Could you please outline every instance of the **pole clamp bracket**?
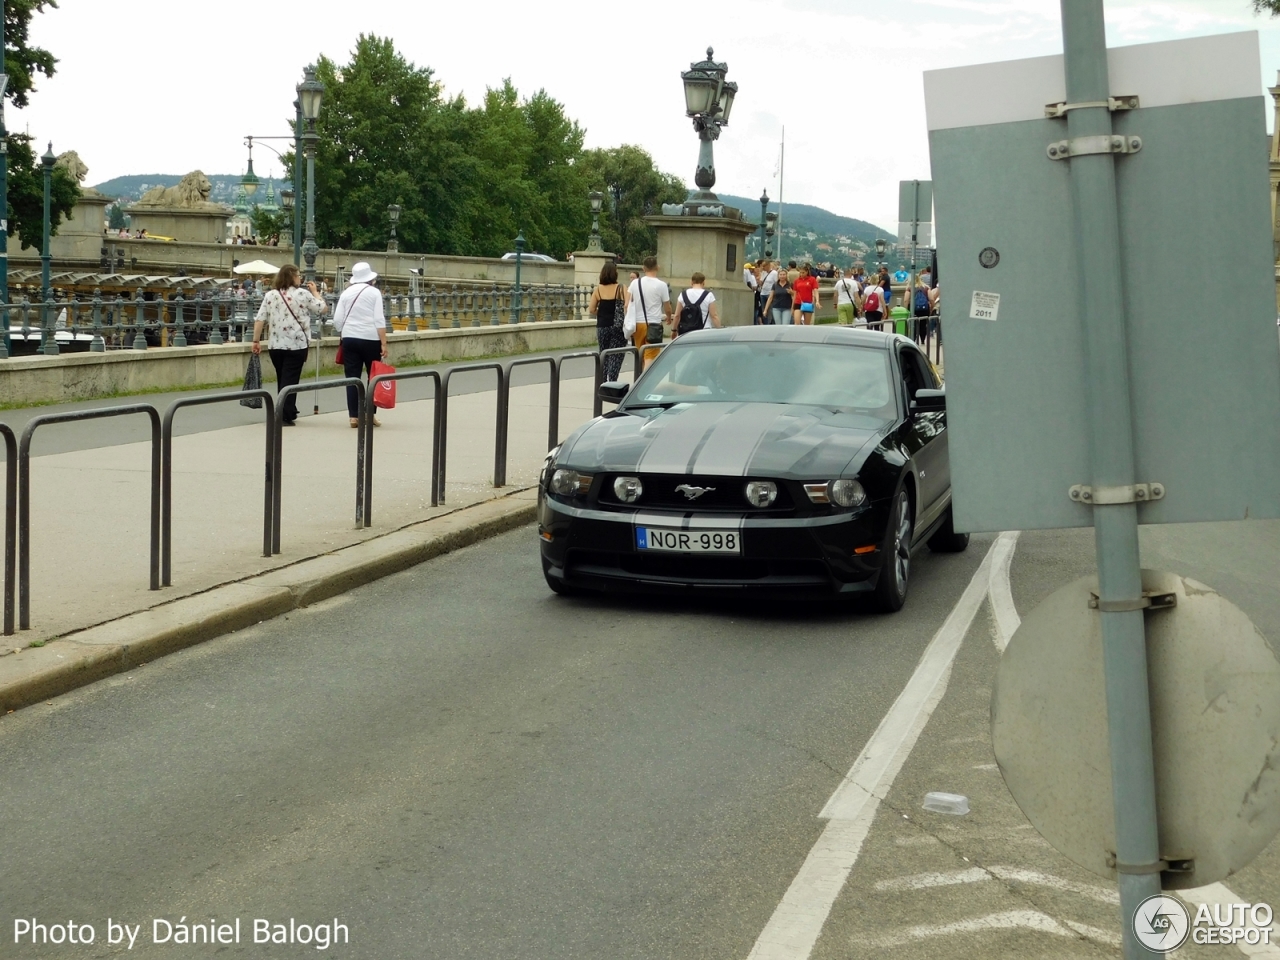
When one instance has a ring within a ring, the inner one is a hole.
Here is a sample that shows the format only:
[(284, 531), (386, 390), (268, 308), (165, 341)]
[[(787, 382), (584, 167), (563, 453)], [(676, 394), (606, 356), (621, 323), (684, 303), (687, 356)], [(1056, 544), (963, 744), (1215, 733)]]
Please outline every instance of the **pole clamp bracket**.
[(1101, 154), (1128, 154), (1138, 152), (1142, 146), (1142, 139), (1137, 136), (1109, 135), (1079, 137), (1050, 143), (1046, 149), (1048, 157), (1053, 160), (1064, 160), (1077, 156)]
[(1089, 485), (1075, 484), (1069, 488), (1069, 498), (1073, 501), (1091, 505), (1110, 505), (1148, 502), (1164, 499), (1166, 489), (1162, 483), (1153, 482), (1116, 486), (1104, 486), (1094, 487)]
[(1158, 610), (1175, 608), (1177, 604), (1177, 598), (1175, 593), (1167, 593), (1144, 591), (1140, 598), (1127, 600), (1102, 601), (1097, 593), (1090, 592), (1089, 608), (1098, 610), (1104, 613), (1120, 613), (1141, 610)]
[(1064, 118), (1070, 110), (1086, 108), (1094, 108), (1103, 107), (1113, 112), (1137, 109), (1139, 105), (1139, 98), (1137, 95), (1110, 97), (1104, 101), (1091, 101), (1075, 103), (1061, 102), (1045, 105), (1045, 118)]
[(1118, 862), (1115, 853), (1108, 853), (1106, 860), (1106, 865), (1122, 875), (1150, 875), (1164, 872), (1175, 873), (1192, 873), (1195, 869), (1195, 861), (1191, 858), (1163, 858), (1152, 863), (1144, 864), (1130, 864)]

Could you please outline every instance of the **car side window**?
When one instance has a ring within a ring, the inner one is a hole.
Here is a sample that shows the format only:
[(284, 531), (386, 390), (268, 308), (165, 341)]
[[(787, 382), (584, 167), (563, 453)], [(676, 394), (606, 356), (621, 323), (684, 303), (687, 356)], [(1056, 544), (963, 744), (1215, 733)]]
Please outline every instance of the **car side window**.
[(937, 389), (940, 385), (931, 367), (919, 351), (909, 347), (903, 347), (900, 352), (900, 364), (909, 398), (913, 398), (919, 389)]

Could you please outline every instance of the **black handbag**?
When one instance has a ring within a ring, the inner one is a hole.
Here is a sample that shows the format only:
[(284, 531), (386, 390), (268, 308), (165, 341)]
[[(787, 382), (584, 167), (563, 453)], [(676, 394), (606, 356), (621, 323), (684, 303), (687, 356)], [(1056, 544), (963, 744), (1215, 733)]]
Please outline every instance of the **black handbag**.
[(641, 307), (641, 313), (646, 324), (646, 344), (662, 344), (664, 337), (664, 330), (661, 321), (654, 323), (649, 322), (647, 318), (647, 309), (643, 295), (643, 277), (636, 280)]
[[(242, 390), (246, 391), (262, 389), (262, 378), (260, 358), (258, 354), (251, 354), (249, 360)], [(255, 396), (243, 398), (239, 401), (241, 405), (254, 409), (261, 409), (263, 404), (263, 398)]]

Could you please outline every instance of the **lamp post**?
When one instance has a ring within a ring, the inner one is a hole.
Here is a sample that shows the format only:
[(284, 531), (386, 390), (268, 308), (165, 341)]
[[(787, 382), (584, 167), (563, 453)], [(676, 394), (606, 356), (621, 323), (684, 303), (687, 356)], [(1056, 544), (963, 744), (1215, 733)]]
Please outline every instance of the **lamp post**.
[(247, 171), (242, 177), (240, 183), (241, 188), (247, 197), (251, 198), (256, 192), (259, 186), (260, 182), (254, 171), (252, 162), (253, 136), (247, 136), (246, 141), (248, 152)]
[(42, 300), (48, 301), (51, 294), (50, 276), (51, 258), (50, 246), (51, 232), (51, 183), (53, 169), (56, 159), (50, 142), (45, 153), (41, 158), (43, 170), (43, 238), (41, 259), (42, 263)]
[(886, 266), (884, 259), (887, 249), (887, 241), (882, 238), (877, 238), (875, 242), (875, 248), (877, 256), (877, 266)]
[(766, 242), (764, 255), (768, 260), (773, 258), (772, 242), (775, 235), (778, 216), (778, 212), (768, 212), (765, 218), (765, 228)]
[(387, 248), (387, 253), (398, 253), (397, 225), (402, 209), (401, 205), (395, 204), (390, 204), (387, 209), (390, 226), (390, 233)]
[(719, 137), (721, 129), (728, 124), (734, 98), (738, 88), (736, 83), (726, 81), (727, 64), (713, 61), (713, 48), (707, 47), (707, 60), (692, 64), (690, 70), (681, 73), (686, 100), (686, 115), (692, 119), (700, 140), (698, 165), (695, 174), (695, 183), (700, 189), (694, 199), (700, 201), (714, 201), (718, 199), (711, 190), (716, 180), (712, 144)]
[[(3, 103), (7, 87), (7, 79), (4, 54), (5, 47), (4, 30), (3, 3), (0, 3), (0, 305), (9, 303), (7, 248), (8, 226), (7, 153), (7, 131), (4, 121)], [(0, 358), (9, 358), (11, 351), (9, 316), (8, 309), (0, 309), (2, 315), (3, 339), (0, 343)]]
[(761, 236), (760, 237), (761, 251), (760, 255), (765, 257), (765, 235), (767, 215), (767, 210), (769, 199), (767, 194), (767, 190), (763, 190), (760, 199), (762, 210), (762, 215), (760, 225)]
[(521, 270), (523, 251), (526, 242), (521, 230), (514, 242), (516, 247), (515, 270), (515, 283), (513, 303), (514, 322), (519, 323), (521, 319)]
[[(294, 166), (291, 196), (296, 199), (301, 195), (303, 188), (303, 166), (302, 145), (303, 123), (301, 99), (296, 97), (294, 104), (295, 110), (294, 139)], [(293, 253), (295, 266), (301, 266), (302, 212), (301, 203), (293, 203)]]
[(320, 111), (325, 86), (317, 79), (314, 65), (308, 65), (304, 71), (304, 79), (297, 87), (301, 115), (307, 126), (302, 137), (306, 164), (306, 213), (305, 238), (301, 254), (305, 262), (304, 279), (308, 282), (315, 282), (315, 266), (318, 250), (315, 240), (314, 195), (315, 162), (316, 144), (319, 138), (314, 127)]
[(587, 252), (598, 253), (603, 253), (603, 247), (599, 230), (599, 216), (602, 208), (603, 194), (599, 191), (592, 191), (589, 195), (590, 208), (592, 213), (592, 222), (591, 233), (586, 248)]

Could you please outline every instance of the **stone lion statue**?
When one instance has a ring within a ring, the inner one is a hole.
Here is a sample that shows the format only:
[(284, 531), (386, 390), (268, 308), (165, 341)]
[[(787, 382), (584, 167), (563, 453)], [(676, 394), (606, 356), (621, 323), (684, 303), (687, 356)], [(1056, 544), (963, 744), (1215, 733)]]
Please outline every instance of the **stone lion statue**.
[(146, 192), (139, 200), (139, 204), (174, 207), (197, 207), (208, 203), (213, 185), (202, 171), (196, 170), (183, 177), (177, 186), (169, 187), (156, 187)]
[(70, 150), (59, 155), (56, 159), (55, 168), (63, 169), (78, 183), (83, 183), (88, 174), (88, 167), (81, 159), (76, 151)]

